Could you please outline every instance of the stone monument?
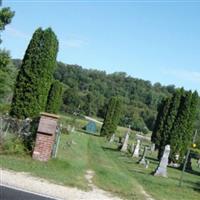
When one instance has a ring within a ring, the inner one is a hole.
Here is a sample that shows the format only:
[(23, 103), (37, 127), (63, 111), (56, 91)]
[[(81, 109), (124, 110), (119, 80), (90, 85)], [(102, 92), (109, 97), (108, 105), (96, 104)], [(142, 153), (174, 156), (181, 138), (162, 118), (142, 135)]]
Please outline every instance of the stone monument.
[(115, 138), (115, 134), (112, 134), (111, 139), (110, 137), (109, 143), (110, 143), (114, 142)]
[(166, 145), (164, 151), (163, 155), (160, 162), (159, 163), (159, 164), (154, 174), (154, 176), (158, 176), (167, 177), (167, 172), (168, 160), (170, 152), (170, 145)]
[(132, 154), (134, 151), (135, 146), (134, 143), (132, 143), (131, 148), (131, 150), (130, 150)]
[(151, 152), (154, 152), (155, 150), (155, 144), (153, 142), (151, 145)]
[(123, 142), (123, 144), (121, 150), (123, 152), (127, 152), (128, 146), (129, 135), (129, 131), (128, 131), (125, 136), (125, 138)]
[(142, 157), (139, 161), (138, 163), (141, 164), (145, 165), (146, 163), (146, 157), (145, 159), (147, 151), (147, 147), (145, 145)]
[(197, 161), (197, 165), (199, 169), (200, 167), (200, 157)]
[(121, 151), (123, 152), (127, 152), (128, 148), (128, 142), (130, 133), (130, 129), (131, 127), (129, 124), (129, 127), (124, 139), (123, 143), (122, 144)]
[(53, 114), (45, 113), (41, 113), (41, 117), (40, 119), (38, 128), (37, 132), (35, 145), (32, 157), (34, 159), (42, 161), (48, 161), (51, 157), (52, 150), (55, 139), (56, 130), (57, 126), (57, 122), (59, 118), (59, 116)]
[(138, 139), (133, 153), (132, 156), (133, 157), (139, 157), (140, 144), (140, 140)]

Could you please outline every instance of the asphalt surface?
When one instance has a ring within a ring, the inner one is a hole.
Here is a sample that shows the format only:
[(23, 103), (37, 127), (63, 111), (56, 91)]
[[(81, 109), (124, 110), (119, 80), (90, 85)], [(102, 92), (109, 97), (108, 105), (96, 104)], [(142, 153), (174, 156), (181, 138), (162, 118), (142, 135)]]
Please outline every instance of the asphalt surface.
[(0, 186), (0, 200), (56, 200), (52, 198), (49, 198), (41, 196), (26, 192), (15, 189), (9, 188), (10, 187)]

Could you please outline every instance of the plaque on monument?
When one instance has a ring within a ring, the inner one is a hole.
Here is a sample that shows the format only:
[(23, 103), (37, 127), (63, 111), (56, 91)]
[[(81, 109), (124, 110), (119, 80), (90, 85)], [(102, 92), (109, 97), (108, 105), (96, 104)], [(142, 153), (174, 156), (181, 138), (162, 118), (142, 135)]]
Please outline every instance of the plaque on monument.
[(44, 116), (42, 116), (40, 120), (38, 130), (37, 132), (39, 133), (50, 134), (54, 134), (56, 130), (57, 122), (55, 119)]

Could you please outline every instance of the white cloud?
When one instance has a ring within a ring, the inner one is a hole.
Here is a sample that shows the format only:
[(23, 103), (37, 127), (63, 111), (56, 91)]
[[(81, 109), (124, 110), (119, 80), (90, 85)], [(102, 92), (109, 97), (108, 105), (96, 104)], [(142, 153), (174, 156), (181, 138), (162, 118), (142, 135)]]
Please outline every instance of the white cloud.
[(18, 30), (15, 28), (11, 26), (7, 26), (6, 29), (5, 33), (7, 33), (13, 37), (24, 39), (28, 40), (29, 38), (30, 40), (30, 36), (27, 34), (19, 30)]
[(181, 80), (188, 81), (195, 83), (200, 83), (200, 72), (186, 69), (178, 69), (166, 68), (162, 70), (162, 73), (165, 75), (173, 76), (174, 77)]

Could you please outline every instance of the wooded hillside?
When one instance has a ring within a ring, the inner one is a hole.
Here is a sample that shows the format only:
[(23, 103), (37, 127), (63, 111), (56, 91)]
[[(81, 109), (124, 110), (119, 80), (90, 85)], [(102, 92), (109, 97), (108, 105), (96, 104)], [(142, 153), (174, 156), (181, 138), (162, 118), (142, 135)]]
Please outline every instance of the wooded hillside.
[[(78, 65), (70, 65), (59, 62), (54, 76), (54, 78), (64, 83), (65, 89), (63, 96), (63, 100), (62, 111), (70, 113), (78, 112), (82, 114), (104, 118), (105, 114), (106, 106), (109, 100), (113, 96), (120, 96), (123, 100), (123, 116), (120, 121), (120, 125), (125, 126), (131, 125), (132, 128), (136, 130), (145, 132), (148, 130), (152, 130), (157, 112), (157, 108), (163, 98), (172, 95), (175, 90), (175, 85), (162, 86), (160, 83), (151, 84), (151, 82), (129, 76), (124, 72), (116, 72), (108, 75), (106, 72), (92, 69), (85, 69)], [(20, 67), (20, 60), (13, 60), (15, 66)]]

